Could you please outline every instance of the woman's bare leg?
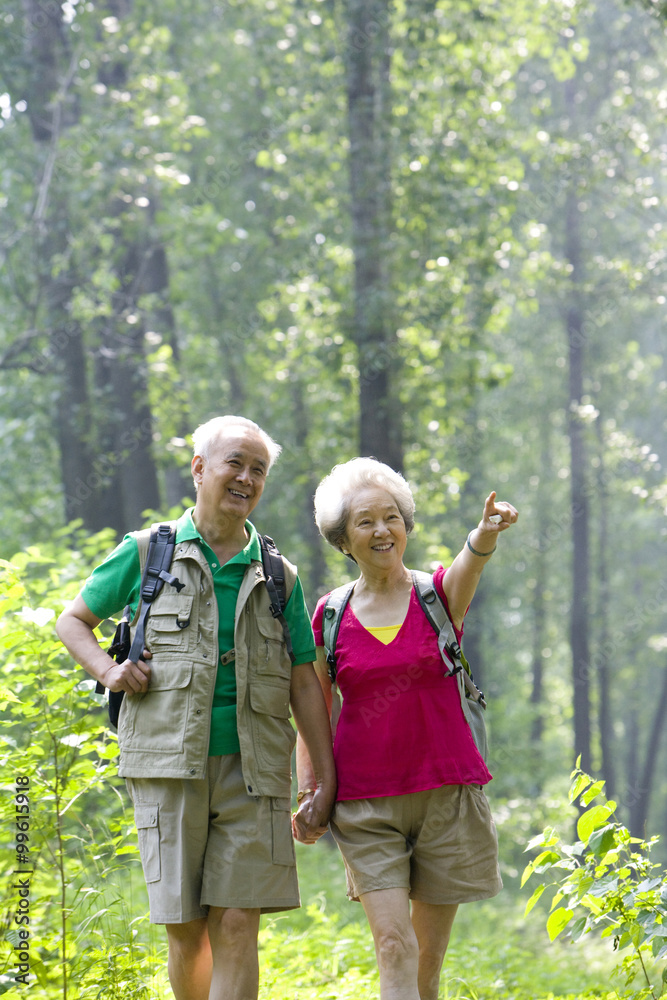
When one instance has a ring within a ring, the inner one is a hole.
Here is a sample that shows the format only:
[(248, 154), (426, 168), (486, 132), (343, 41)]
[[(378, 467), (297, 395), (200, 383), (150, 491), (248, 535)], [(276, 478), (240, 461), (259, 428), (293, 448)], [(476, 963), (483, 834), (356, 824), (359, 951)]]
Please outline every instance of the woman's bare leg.
[(394, 888), (369, 892), (362, 895), (360, 899), (365, 911), (373, 936), (380, 975), (380, 1000), (419, 1000), (418, 983), (419, 949), (416, 935), (410, 917), (410, 907), (407, 889)]
[(412, 906), (412, 923), (419, 946), (418, 982), (420, 1000), (437, 1000), (442, 966), (458, 905), (436, 905), (413, 901)]

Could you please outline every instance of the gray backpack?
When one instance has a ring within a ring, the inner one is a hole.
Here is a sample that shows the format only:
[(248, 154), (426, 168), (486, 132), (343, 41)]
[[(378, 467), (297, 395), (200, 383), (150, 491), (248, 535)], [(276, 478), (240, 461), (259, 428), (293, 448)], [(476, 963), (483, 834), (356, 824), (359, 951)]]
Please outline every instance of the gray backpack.
[[(480, 755), (486, 761), (488, 753), (488, 744), (484, 719), (486, 704), (483, 693), (477, 688), (469, 665), (457, 640), (455, 631), (442, 601), (435, 588), (432, 574), (413, 570), (411, 573), (415, 590), (421, 606), (429, 622), (438, 636), (438, 646), (445, 665), (445, 676), (456, 676), (464, 716), (470, 727), (472, 735)], [(343, 614), (355, 586), (354, 581), (335, 589), (327, 598), (323, 613), (323, 640), (331, 683), (336, 687), (336, 675), (337, 671), (335, 653), (336, 643)]]

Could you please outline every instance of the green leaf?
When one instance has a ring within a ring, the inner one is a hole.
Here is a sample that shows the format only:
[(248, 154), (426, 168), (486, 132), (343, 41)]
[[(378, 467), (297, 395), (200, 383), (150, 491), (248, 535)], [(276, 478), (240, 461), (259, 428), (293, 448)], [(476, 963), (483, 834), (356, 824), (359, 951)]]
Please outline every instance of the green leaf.
[(648, 892), (656, 888), (663, 883), (663, 879), (658, 877), (656, 878), (645, 879), (636, 886), (636, 892), (641, 893)]
[(577, 834), (581, 840), (587, 843), (590, 836), (594, 831), (604, 826), (611, 812), (608, 804), (600, 804), (585, 812), (579, 819), (577, 825)]
[(561, 907), (550, 914), (546, 925), (550, 940), (554, 941), (572, 919), (574, 914), (569, 910)]
[(571, 803), (575, 801), (580, 794), (591, 784), (592, 779), (587, 775), (581, 772), (574, 772), (577, 776), (573, 782), (569, 791), (569, 800)]
[(542, 895), (546, 887), (547, 886), (543, 883), (536, 888), (525, 906), (524, 916), (527, 916), (531, 911)]
[(584, 916), (576, 920), (572, 925), (569, 931), (569, 937), (572, 942), (577, 942), (586, 933), (588, 925), (588, 917)]
[(609, 824), (592, 833), (588, 841), (588, 848), (596, 855), (603, 858), (616, 844), (616, 829), (614, 824)]
[(552, 851), (543, 851), (526, 866), (522, 875), (521, 886), (523, 886), (530, 876), (535, 872), (543, 872), (548, 869), (551, 865), (560, 860), (560, 856), (556, 853)]
[(589, 890), (588, 894), (597, 897), (605, 897), (616, 891), (619, 885), (619, 879), (617, 873), (611, 873), (596, 879), (594, 884)]
[(534, 872), (534, 863), (531, 861), (524, 869), (522, 874), (520, 886), (521, 884), (521, 888), (531, 876)]
[(605, 783), (605, 780), (600, 780), (591, 785), (585, 793), (581, 797), (581, 801), (582, 805), (587, 805), (603, 791)]
[(535, 870), (539, 870), (540, 868), (549, 867), (560, 860), (560, 854), (550, 850), (545, 850), (538, 855), (538, 857), (533, 862)]

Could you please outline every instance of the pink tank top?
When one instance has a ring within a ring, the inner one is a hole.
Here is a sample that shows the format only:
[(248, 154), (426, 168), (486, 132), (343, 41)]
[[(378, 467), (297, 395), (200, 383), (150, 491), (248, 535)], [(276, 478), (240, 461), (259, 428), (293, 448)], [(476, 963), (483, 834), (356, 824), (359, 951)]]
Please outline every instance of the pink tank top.
[[(348, 604), (343, 615), (336, 645), (337, 681), (343, 702), (334, 743), (334, 754), (338, 777), (337, 801), (399, 795), (431, 789), (446, 784), (487, 784), (491, 775), (476, 747), (462, 711), (456, 678), (444, 676), (445, 666), (438, 649), (436, 634), (423, 612), (413, 587), (407, 615), (396, 638), (386, 646), (362, 626)], [(325, 596), (319, 602), (312, 620), (316, 644), (322, 647), (322, 620)], [(436, 588), (446, 604), (442, 585), (445, 570), (440, 566), (434, 576)]]

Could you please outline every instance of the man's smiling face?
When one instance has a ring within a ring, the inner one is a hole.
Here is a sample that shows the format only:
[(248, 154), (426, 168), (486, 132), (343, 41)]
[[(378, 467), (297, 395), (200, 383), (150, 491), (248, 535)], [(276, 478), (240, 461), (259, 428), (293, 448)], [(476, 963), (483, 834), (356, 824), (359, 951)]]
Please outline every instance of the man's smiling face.
[(197, 484), (197, 508), (206, 519), (215, 519), (220, 516), (236, 518), (246, 520), (261, 498), (270, 462), (269, 453), (260, 435), (241, 426), (231, 426), (211, 445), (208, 457), (195, 456), (192, 465), (193, 475)]

